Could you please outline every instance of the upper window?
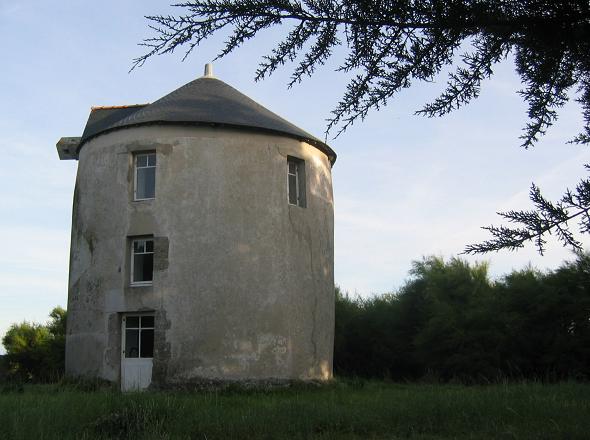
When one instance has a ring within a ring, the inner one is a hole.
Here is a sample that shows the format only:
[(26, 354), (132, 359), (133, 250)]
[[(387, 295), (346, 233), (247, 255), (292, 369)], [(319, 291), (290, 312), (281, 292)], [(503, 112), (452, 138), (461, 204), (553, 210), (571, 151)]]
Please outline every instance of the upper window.
[(305, 162), (301, 159), (289, 156), (287, 159), (288, 171), (288, 198), (289, 204), (302, 207), (306, 207), (306, 198), (305, 175)]
[(139, 153), (134, 156), (134, 175), (135, 173), (134, 181), (135, 185), (134, 190), (134, 200), (146, 200), (155, 198), (156, 153)]
[(143, 239), (133, 239), (131, 243), (131, 285), (151, 285), (153, 280), (153, 267), (154, 245), (154, 240), (151, 238), (147, 238)]

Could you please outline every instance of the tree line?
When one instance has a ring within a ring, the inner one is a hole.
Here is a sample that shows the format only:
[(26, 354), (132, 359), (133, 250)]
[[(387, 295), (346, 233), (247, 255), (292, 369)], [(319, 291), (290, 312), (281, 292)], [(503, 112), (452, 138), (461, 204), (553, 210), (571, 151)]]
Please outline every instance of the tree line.
[[(553, 380), (570, 379), (587, 380), (590, 376), (590, 254), (582, 254), (574, 261), (565, 263), (555, 270), (542, 272), (530, 267), (511, 273), (496, 281), (490, 280), (487, 263), (471, 264), (457, 257), (447, 260), (437, 257), (429, 257), (413, 262), (409, 278), (398, 291), (365, 299), (348, 295), (336, 288), (336, 316), (334, 362), (335, 375), (398, 380), (454, 380), (470, 383), (516, 379)], [(21, 323), (12, 325), (2, 340), (7, 353), (0, 361), (0, 377), (29, 381), (44, 382), (57, 379), (64, 374), (66, 311), (58, 307), (51, 312), (48, 324)]]
[(590, 377), (590, 255), (585, 254), (553, 271), (541, 272), (530, 267), (511, 273), (496, 281), (491, 281), (488, 274), (488, 265), (484, 263), (471, 264), (456, 257), (448, 261), (433, 256), (413, 263), (409, 279), (397, 292), (365, 299), (352, 297), (336, 289), (336, 321), (334, 366), (336, 375), (413, 380), (428, 378), (445, 381), (480, 382), (512, 379), (557, 380), (571, 378), (586, 380)]

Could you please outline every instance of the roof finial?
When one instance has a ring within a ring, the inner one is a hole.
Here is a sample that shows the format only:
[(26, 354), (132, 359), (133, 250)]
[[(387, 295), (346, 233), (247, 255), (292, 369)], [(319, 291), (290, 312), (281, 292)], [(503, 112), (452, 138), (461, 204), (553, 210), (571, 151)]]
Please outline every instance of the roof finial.
[(214, 78), (213, 70), (213, 66), (212, 63), (207, 63), (206, 65), (205, 63), (204, 73), (204, 77), (209, 78)]

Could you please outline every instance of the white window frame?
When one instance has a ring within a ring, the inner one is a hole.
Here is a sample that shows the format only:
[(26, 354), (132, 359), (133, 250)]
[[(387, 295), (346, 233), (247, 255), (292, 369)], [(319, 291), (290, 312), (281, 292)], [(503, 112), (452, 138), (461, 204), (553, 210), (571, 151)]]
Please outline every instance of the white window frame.
[[(155, 177), (154, 178), (154, 197), (148, 198), (138, 198), (137, 196), (138, 180), (137, 182), (138, 176), (138, 168), (143, 168), (141, 169), (150, 168), (157, 168), (157, 163), (156, 154), (155, 150), (150, 152), (146, 152), (136, 153), (133, 156), (134, 180), (134, 201), (155, 200)], [(138, 158), (142, 157), (147, 156), (146, 162), (148, 165), (139, 167), (138, 164)], [(155, 165), (149, 165), (149, 158), (151, 156), (153, 156), (155, 160)], [(155, 176), (155, 170), (153, 175)]]
[[(305, 160), (292, 156), (287, 156), (287, 196), (288, 204), (292, 206), (296, 206), (304, 208), (306, 207), (306, 198), (302, 196), (301, 192), (302, 186), (305, 191), (305, 183), (300, 181), (302, 177), (301, 169), (305, 167)], [(296, 203), (292, 203), (290, 197), (290, 192), (289, 177), (291, 176), (295, 176)], [(295, 164), (295, 173), (290, 172), (290, 165), (291, 163)], [(306, 175), (303, 173), (303, 177)]]
[[(145, 286), (149, 286), (153, 285), (153, 261), (155, 252), (154, 251), (154, 241), (153, 237), (137, 237), (131, 239), (130, 246), (130, 286), (134, 287)], [(150, 253), (152, 256), (152, 280), (148, 281), (134, 281), (134, 271), (135, 261), (134, 259), (135, 255), (149, 255)], [(150, 241), (152, 242), (152, 251), (150, 252), (145, 251), (140, 253), (135, 254), (135, 243), (141, 241), (147, 242)]]

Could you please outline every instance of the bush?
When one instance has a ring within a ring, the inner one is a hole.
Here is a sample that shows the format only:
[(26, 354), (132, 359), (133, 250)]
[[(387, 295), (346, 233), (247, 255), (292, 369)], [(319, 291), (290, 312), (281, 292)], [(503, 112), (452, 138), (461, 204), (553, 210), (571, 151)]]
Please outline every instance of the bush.
[(582, 255), (574, 262), (565, 264), (557, 270), (543, 273), (530, 268), (513, 272), (495, 283), (489, 281), (487, 264), (470, 264), (456, 257), (446, 262), (442, 258), (430, 257), (413, 263), (410, 279), (397, 292), (367, 299), (353, 298), (336, 290), (336, 326), (334, 364), (335, 372), (340, 375), (411, 380), (427, 378), (446, 381), (484, 382), (507, 378), (553, 380), (568, 378), (588, 379), (590, 373), (590, 256)]
[(33, 382), (44, 382), (56, 380), (63, 375), (65, 364), (65, 339), (66, 311), (57, 306), (50, 314), (51, 321), (46, 325), (24, 322), (12, 325), (3, 338), (2, 342), (6, 350), (4, 361), (8, 377), (15, 380)]

